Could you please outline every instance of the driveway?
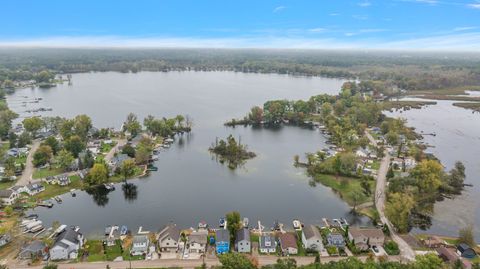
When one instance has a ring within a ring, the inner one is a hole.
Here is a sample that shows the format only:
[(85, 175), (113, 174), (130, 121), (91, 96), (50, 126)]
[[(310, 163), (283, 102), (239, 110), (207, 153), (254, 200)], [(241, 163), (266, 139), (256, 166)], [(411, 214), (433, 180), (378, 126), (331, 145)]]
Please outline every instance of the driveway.
[(27, 156), (25, 167), (24, 171), (23, 171), (21, 176), (17, 181), (14, 186), (24, 186), (28, 184), (32, 180), (32, 176), (35, 168), (34, 169), (33, 160), (33, 156), (36, 151), (39, 147), (40, 145), (40, 141), (38, 140), (34, 140), (32, 145)]

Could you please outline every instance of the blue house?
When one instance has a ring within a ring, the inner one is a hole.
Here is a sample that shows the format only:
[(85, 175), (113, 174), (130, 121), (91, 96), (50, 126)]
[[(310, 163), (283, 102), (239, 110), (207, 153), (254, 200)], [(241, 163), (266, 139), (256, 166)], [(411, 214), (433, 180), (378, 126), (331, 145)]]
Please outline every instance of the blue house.
[(230, 249), (230, 235), (228, 230), (224, 229), (221, 229), (216, 231), (216, 250), (217, 254), (219, 254), (228, 253)]

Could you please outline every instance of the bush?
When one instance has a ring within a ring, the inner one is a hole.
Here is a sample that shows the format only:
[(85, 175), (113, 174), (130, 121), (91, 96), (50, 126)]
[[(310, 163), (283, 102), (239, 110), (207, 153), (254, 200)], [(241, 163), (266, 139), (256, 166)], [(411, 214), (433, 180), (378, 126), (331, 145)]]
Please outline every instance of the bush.
[(393, 241), (388, 241), (384, 246), (384, 248), (387, 254), (390, 255), (399, 255), (400, 253), (400, 251), (397, 243)]

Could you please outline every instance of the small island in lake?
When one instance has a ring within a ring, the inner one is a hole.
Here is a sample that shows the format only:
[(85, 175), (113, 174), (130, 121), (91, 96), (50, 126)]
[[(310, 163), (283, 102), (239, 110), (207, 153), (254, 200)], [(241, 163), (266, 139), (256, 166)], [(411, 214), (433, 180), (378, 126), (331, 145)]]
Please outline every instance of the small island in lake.
[(229, 135), (226, 140), (221, 139), (216, 141), (208, 150), (218, 156), (221, 163), (227, 162), (229, 168), (234, 169), (245, 162), (247, 160), (255, 157), (257, 155), (253, 152), (248, 151), (247, 146), (240, 143), (240, 140), (238, 143), (232, 135)]

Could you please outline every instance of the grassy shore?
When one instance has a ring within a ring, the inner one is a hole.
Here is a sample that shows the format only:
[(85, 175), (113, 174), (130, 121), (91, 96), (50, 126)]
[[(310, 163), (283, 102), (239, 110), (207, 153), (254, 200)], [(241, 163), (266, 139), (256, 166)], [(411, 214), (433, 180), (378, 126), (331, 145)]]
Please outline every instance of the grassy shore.
[(465, 109), (470, 109), (477, 112), (480, 112), (480, 102), (472, 103), (464, 103), (458, 102), (460, 103), (453, 103), (454, 106), (461, 107)]
[(458, 87), (441, 89), (425, 90), (415, 91), (411, 91), (407, 93), (410, 94), (415, 94), (415, 95), (419, 94), (424, 95), (424, 94), (431, 95), (433, 94), (438, 95), (467, 95), (466, 91), (480, 91), (480, 86), (462, 86)]
[(383, 105), (385, 110), (399, 109), (419, 109), (425, 106), (430, 105), (434, 105), (438, 102), (430, 101), (412, 101), (400, 100), (398, 101), (387, 101), (383, 102)]
[[(315, 181), (332, 189), (346, 202), (351, 206), (355, 206), (355, 202), (352, 198), (353, 193), (363, 193), (363, 190), (360, 184), (360, 180), (358, 179), (346, 177), (336, 177), (332, 175), (320, 174), (314, 176)], [(356, 202), (357, 205), (364, 203), (373, 201), (373, 197), (369, 197), (362, 195), (360, 201)], [(374, 180), (370, 182), (372, 193), (374, 190), (375, 184)]]

